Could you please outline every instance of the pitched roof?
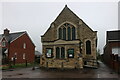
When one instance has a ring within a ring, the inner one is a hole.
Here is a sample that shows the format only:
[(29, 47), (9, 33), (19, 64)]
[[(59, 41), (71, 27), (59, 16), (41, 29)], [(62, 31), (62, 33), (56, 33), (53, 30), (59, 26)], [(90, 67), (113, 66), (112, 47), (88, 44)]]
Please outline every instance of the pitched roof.
[(110, 41), (115, 40), (120, 40), (120, 30), (117, 30), (113, 31), (107, 31), (107, 41), (110, 40), (108, 41), (112, 40)]
[(42, 55), (39, 51), (35, 51), (35, 55)]
[[(67, 7), (67, 6), (66, 4), (64, 8), (55, 20), (56, 22), (59, 18), (63, 17), (62, 18), (66, 18), (74, 16), (76, 19), (80, 19), (76, 14)], [(71, 15), (68, 15), (69, 14)], [(63, 16), (64, 14), (64, 17)]]
[(8, 42), (12, 42), (13, 41), (20, 36), (25, 33), (27, 32), (24, 32), (26, 31), (22, 32), (11, 33), (7, 36), (6, 36), (3, 34), (0, 35), (0, 39), (2, 39), (4, 36)]

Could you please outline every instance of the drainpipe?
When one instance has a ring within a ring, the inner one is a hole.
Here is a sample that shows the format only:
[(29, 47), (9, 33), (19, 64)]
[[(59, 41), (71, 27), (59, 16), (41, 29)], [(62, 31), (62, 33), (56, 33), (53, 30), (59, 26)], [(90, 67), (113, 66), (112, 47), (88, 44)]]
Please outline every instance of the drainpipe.
[(8, 54), (7, 61), (8, 59), (9, 68), (12, 68), (11, 61), (9, 58), (10, 50), (10, 41), (8, 41)]

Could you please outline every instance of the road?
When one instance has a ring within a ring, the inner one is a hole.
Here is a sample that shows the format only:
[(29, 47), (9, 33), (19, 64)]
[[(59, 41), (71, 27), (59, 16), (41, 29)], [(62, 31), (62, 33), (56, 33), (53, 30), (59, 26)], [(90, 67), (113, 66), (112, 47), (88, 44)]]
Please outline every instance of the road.
[(52, 69), (48, 69), (50, 70), (36, 68), (35, 70), (32, 70), (32, 67), (26, 68), (17, 69), (9, 70), (3, 70), (2, 73), (2, 77), (5, 78), (116, 78), (120, 77), (120, 75), (118, 75), (118, 74), (114, 72), (101, 62), (99, 68), (97, 69), (90, 68), (86, 68), (81, 70), (75, 70), (77, 69), (71, 70), (64, 70)]

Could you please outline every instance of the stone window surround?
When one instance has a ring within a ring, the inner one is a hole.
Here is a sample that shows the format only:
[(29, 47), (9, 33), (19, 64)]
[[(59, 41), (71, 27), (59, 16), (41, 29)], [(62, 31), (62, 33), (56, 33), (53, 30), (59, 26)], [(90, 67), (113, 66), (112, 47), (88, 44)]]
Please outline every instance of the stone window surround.
[[(66, 57), (65, 47), (56, 47), (57, 48), (59, 48), (60, 53), (59, 51), (60, 55), (59, 54), (60, 58), (54, 57), (57, 59), (65, 59)], [(62, 57), (61, 54), (61, 52), (62, 48), (64, 48), (64, 57), (65, 58), (61, 58)], [(56, 50), (55, 54), (58, 55), (56, 54), (57, 52)]]
[[(53, 58), (53, 48), (46, 48), (46, 58)], [(47, 49), (51, 49), (51, 57), (47, 57)]]
[(73, 57), (69, 57), (69, 53), (68, 52), (69, 50), (73, 50), (74, 53), (74, 48), (71, 48), (67, 50), (67, 57), (70, 58), (74, 58), (74, 54), (73, 52)]
[[(74, 26), (70, 26), (71, 32), (71, 41), (72, 39), (72, 27), (75, 27), (75, 36), (76, 34), (75, 38), (77, 39), (78, 37), (77, 33), (77, 29), (76, 25), (68, 21), (66, 21), (64, 22), (58, 26), (57, 31), (57, 39), (59, 39), (59, 28), (61, 28), (63, 30), (64, 29), (62, 28), (66, 28), (66, 40), (68, 40), (68, 32), (67, 28), (63, 25), (66, 23), (71, 24), (69, 25), (73, 25)], [(62, 35), (62, 38), (64, 36)], [(62, 32), (63, 35), (63, 32), (62, 30)]]
[[(86, 39), (84, 42), (85, 50), (84, 48), (85, 52), (85, 55), (92, 55), (92, 43), (91, 39)], [(86, 42), (89, 41), (91, 42), (91, 54), (86, 54)]]

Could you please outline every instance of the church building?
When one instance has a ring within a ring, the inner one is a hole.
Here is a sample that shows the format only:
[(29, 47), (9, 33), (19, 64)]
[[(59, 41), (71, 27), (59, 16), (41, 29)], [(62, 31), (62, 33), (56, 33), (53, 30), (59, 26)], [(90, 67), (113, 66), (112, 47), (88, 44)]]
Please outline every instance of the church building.
[(77, 69), (84, 68), (85, 66), (89, 67), (93, 67), (97, 65), (96, 60), (97, 41), (97, 31), (94, 31), (81, 19), (67, 7), (67, 5), (66, 4), (64, 8), (58, 16), (51, 24), (47, 31), (41, 36), (42, 48), (42, 56), (40, 62), (40, 67), (53, 68), (73, 68), (71, 69), (75, 68)]

